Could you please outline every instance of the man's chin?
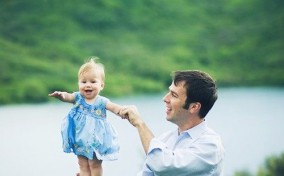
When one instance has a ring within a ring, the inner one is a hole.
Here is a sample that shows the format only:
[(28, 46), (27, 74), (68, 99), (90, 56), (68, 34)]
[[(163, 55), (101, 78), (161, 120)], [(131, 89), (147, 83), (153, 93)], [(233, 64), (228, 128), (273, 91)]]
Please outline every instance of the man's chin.
[(166, 120), (169, 121), (171, 121), (171, 117), (170, 116), (166, 116)]

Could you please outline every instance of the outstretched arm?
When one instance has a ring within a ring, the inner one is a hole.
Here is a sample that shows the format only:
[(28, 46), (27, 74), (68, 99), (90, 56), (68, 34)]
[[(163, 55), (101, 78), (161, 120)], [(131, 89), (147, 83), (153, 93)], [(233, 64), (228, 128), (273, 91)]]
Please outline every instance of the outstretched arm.
[(118, 113), (125, 118), (127, 118), (132, 125), (137, 128), (145, 153), (147, 154), (148, 152), (151, 141), (154, 137), (153, 133), (152, 132), (148, 127), (145, 122), (141, 119), (140, 115), (136, 107), (137, 106), (129, 106), (124, 108)]
[(54, 97), (64, 102), (73, 103), (75, 102), (75, 94), (73, 93), (62, 92), (60, 91), (56, 91), (48, 95), (51, 97)]
[(108, 101), (106, 105), (106, 109), (119, 116), (123, 118), (125, 118), (119, 114), (120, 111), (123, 107), (122, 106), (117, 104), (110, 101)]

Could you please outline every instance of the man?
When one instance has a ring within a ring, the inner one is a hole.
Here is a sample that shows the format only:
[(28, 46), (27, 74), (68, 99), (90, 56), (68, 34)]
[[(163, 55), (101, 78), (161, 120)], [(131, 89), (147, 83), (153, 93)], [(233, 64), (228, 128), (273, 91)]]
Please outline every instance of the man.
[(214, 80), (207, 74), (200, 71), (176, 71), (173, 75), (173, 81), (169, 88), (168, 92), (163, 99), (166, 105), (166, 119), (171, 122), (177, 125), (178, 128), (166, 133), (159, 137), (155, 137), (140, 116), (139, 112), (135, 106), (126, 106), (120, 111), (120, 115), (128, 119), (131, 124), (137, 128), (143, 147), (147, 156), (145, 162), (143, 169), (139, 175), (148, 176), (216, 176), (222, 175), (224, 154), (224, 150), (219, 135), (215, 133), (212, 129), (208, 128), (206, 124), (205, 117), (212, 107), (217, 99), (217, 90)]

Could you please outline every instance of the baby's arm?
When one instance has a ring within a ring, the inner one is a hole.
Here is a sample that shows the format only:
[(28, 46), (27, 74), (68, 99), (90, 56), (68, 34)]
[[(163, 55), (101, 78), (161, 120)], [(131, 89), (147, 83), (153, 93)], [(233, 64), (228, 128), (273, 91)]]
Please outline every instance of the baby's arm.
[(114, 103), (110, 101), (108, 101), (106, 105), (106, 109), (119, 116), (120, 116), (119, 113), (122, 108), (122, 106)]
[(64, 92), (58, 91), (56, 91), (50, 94), (49, 95), (49, 96), (57, 98), (62, 101), (64, 102), (73, 103), (75, 102), (75, 94), (73, 93)]

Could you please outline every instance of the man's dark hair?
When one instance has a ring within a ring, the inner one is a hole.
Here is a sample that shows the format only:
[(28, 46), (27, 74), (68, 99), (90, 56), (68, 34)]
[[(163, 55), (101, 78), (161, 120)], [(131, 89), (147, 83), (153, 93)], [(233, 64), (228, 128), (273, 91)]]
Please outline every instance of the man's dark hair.
[(199, 114), (201, 118), (204, 118), (213, 106), (218, 97), (217, 92), (217, 88), (215, 82), (211, 77), (210, 75), (204, 72), (196, 70), (185, 70), (183, 71), (177, 71), (173, 72), (172, 77), (173, 75), (173, 81), (176, 86), (181, 83), (184, 82), (184, 86), (186, 89), (186, 94), (187, 96), (184, 107), (186, 109), (188, 109), (190, 104), (193, 103), (198, 102), (201, 104), (201, 108)]

